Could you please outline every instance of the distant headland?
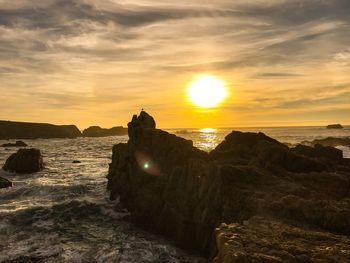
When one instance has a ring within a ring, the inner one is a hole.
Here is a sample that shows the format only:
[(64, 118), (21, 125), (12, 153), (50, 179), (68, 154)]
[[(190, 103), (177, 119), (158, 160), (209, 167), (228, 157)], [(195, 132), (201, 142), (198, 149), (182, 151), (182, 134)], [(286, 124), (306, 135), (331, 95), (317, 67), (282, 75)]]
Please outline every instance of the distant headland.
[(103, 128), (102, 128), (98, 126), (91, 126), (83, 131), (82, 134), (83, 137), (99, 137), (118, 136), (127, 135), (128, 133), (128, 129), (124, 127), (120, 126), (109, 128), (111, 129)]
[(0, 140), (19, 139), (36, 139), (40, 138), (44, 139), (57, 138), (66, 138), (89, 137), (99, 137), (127, 135), (127, 128), (120, 126), (115, 127), (108, 129), (101, 128), (97, 126), (93, 126), (86, 129), (82, 132), (74, 125), (57, 125), (45, 123), (13, 122), (15, 121), (0, 121)]

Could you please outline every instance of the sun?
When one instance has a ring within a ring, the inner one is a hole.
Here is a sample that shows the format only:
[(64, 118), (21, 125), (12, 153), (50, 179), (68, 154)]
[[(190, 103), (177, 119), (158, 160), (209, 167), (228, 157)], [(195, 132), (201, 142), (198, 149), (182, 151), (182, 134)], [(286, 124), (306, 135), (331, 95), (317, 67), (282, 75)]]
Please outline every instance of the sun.
[(208, 75), (206, 75), (201, 77), (196, 80), (189, 86), (188, 93), (189, 97), (192, 102), (198, 106), (206, 108), (210, 108), (217, 107), (219, 103), (223, 101), (227, 95), (227, 91), (224, 82), (218, 78)]

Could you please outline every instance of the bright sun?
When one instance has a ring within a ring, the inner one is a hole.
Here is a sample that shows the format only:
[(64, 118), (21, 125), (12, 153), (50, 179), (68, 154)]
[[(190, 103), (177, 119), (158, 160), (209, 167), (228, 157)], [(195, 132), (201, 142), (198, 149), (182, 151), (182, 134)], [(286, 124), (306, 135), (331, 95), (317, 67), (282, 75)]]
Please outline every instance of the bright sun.
[(227, 95), (227, 90), (226, 90), (224, 82), (217, 78), (213, 76), (206, 75), (201, 77), (193, 82), (189, 87), (188, 93), (190, 98), (193, 103), (199, 106), (208, 108), (215, 107), (221, 102), (222, 102)]

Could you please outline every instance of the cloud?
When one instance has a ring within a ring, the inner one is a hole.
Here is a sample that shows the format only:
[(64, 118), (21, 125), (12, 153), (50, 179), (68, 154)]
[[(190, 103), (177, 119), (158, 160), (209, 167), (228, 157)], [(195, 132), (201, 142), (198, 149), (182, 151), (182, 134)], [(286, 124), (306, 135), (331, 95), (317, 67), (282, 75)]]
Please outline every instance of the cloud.
[[(211, 73), (220, 75), (233, 87), (234, 93), (242, 97), (242, 105), (235, 105), (236, 109), (253, 109), (264, 102), (265, 108), (286, 108), (290, 105), (312, 105), (316, 107), (344, 102), (341, 97), (347, 98), (348, 93), (338, 93), (330, 88), (324, 98), (309, 98), (310, 94), (319, 94), (321, 87), (336, 87), (350, 81), (348, 76), (350, 31), (350, 2), (346, 0), (294, 0), (250, 0), (187, 1), (115, 0), (98, 1), (94, 0), (44, 0), (32, 1), (26, 0), (10, 1), (0, 0), (0, 92), (11, 98), (4, 105), (8, 108), (15, 104), (18, 108), (2, 112), (0, 118), (10, 118), (15, 112), (17, 117), (29, 105), (35, 103), (37, 108), (83, 110), (106, 107), (108, 112), (132, 110), (146, 104), (152, 104), (156, 108), (164, 111), (183, 107), (183, 88), (196, 73)], [(98, 118), (103, 113), (99, 112), (90, 118)], [(161, 97), (162, 103), (156, 100)]]
[(253, 78), (263, 78), (261, 79), (269, 78), (273, 79), (274, 78), (290, 78), (304, 76), (300, 74), (291, 73), (281, 72), (266, 72), (264, 73), (258, 73), (254, 75), (253, 74)]

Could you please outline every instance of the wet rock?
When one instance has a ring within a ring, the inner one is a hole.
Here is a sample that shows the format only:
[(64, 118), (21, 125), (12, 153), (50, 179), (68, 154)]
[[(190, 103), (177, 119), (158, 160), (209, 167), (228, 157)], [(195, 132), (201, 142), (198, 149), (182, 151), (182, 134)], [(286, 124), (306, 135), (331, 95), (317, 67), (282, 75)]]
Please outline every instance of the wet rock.
[(0, 189), (3, 188), (13, 187), (12, 186), (12, 182), (5, 178), (1, 177), (0, 178)]
[[(213, 255), (220, 249), (215, 262), (301, 262), (311, 255), (310, 249), (321, 249), (317, 239), (311, 241), (308, 252), (302, 247), (304, 243), (294, 237), (293, 225), (300, 225), (300, 231), (311, 237), (315, 235), (314, 228), (332, 238), (331, 232), (338, 233), (341, 248), (347, 246), (350, 225), (350, 163), (343, 159), (340, 151), (331, 147), (315, 146), (316, 147), (298, 146), (292, 149), (262, 133), (245, 133), (234, 131), (210, 153), (203, 152), (193, 146), (192, 142), (156, 128), (154, 119), (144, 111), (139, 116), (134, 116), (129, 125), (129, 141), (114, 146), (108, 177), (108, 186), (113, 200), (119, 196), (122, 204), (129, 210), (131, 221), (144, 228), (165, 235), (175, 241), (179, 246), (196, 250), (208, 256)], [(251, 219), (262, 216), (268, 217), (273, 226), (266, 232), (265, 219), (256, 223), (256, 232), (242, 231), (242, 243), (232, 240), (234, 244), (244, 244), (252, 239), (249, 233), (254, 233), (256, 242), (270, 238), (274, 229), (282, 233), (284, 226), (295, 250), (287, 250), (278, 244), (288, 239), (279, 238), (263, 247), (258, 243), (226, 252), (221, 239), (215, 240), (214, 230), (223, 222), (239, 226), (237, 230), (251, 223)], [(337, 252), (337, 245), (329, 243), (326, 244)], [(321, 253), (321, 259), (325, 262), (330, 258)], [(226, 254), (235, 256), (226, 260)]]
[(22, 174), (27, 173), (34, 173), (39, 171), (43, 169), (43, 159), (40, 151), (41, 150), (32, 148), (33, 149), (20, 149), (15, 153), (10, 156), (3, 167), (3, 170)]
[(28, 146), (25, 142), (21, 141), (17, 141), (14, 143), (7, 143), (0, 145), (3, 147), (26, 147)]
[(327, 129), (343, 129), (343, 126), (340, 124), (331, 124), (327, 126)]

